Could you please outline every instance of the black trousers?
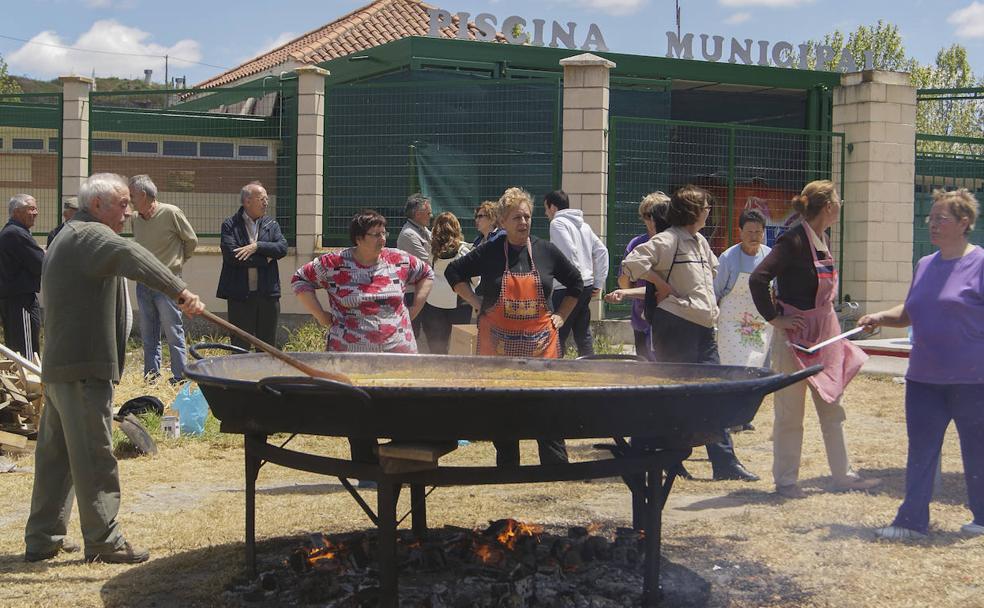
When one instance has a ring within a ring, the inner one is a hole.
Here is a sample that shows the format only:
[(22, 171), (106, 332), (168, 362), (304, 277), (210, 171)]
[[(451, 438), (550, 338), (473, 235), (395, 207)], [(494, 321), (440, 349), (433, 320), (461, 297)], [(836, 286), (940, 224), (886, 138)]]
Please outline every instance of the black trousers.
[[(228, 315), (230, 323), (272, 345), (276, 346), (277, 330), (280, 309), (279, 298), (274, 298), (257, 295), (251, 295), (245, 300), (235, 300), (231, 299), (227, 300)], [(230, 337), (232, 345), (247, 349), (251, 348), (247, 342), (234, 335)]]
[[(569, 462), (566, 447), (564, 440), (537, 440), (540, 464), (544, 465), (557, 464), (565, 464)], [(520, 462), (519, 441), (493, 441), (496, 452), (496, 462), (498, 466), (519, 466)]]
[(650, 361), (653, 361), (653, 354), (650, 342), (650, 333), (641, 331), (633, 330), (636, 354)]
[[(559, 343), (562, 356), (566, 349), (566, 340), (572, 333), (579, 357), (590, 355), (594, 355), (593, 342), (590, 326), (591, 316), (589, 307), (593, 289), (586, 286), (579, 297), (575, 307), (563, 325), (558, 331)], [(551, 298), (554, 312), (558, 311), (562, 301), (567, 295), (567, 289), (557, 289), (552, 294)]]
[[(651, 319), (653, 355), (656, 361), (676, 363), (699, 363), (720, 364), (714, 330), (686, 320), (657, 307)], [(706, 444), (705, 447), (714, 472), (724, 472), (730, 467), (738, 463), (730, 433), (723, 428), (724, 439), (720, 442)]]
[[(3, 325), (5, 345), (12, 350), (17, 352), (31, 360), (33, 352), (40, 353), (41, 349), (40, 342), (41, 312), (37, 295), (32, 293), (0, 299), (0, 317)], [(26, 310), (28, 317), (26, 325), (24, 314)]]
[[(422, 314), (411, 321), (411, 323), (415, 339), (419, 338), (422, 327)], [(415, 293), (412, 292), (404, 294), (404, 303), (408, 310), (413, 307), (415, 300)]]
[(426, 304), (418, 317), (421, 321), (422, 331), (426, 337), (430, 354), (447, 354), (449, 349), (449, 342), (452, 325), (470, 324), (473, 307), (467, 303), (462, 303), (457, 308), (445, 309)]

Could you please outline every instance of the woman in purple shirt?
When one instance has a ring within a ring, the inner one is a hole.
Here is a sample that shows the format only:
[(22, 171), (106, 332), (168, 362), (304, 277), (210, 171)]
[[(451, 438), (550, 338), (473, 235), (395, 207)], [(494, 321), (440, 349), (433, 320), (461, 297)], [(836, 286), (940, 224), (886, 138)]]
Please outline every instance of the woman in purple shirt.
[[(639, 235), (630, 240), (625, 250), (626, 256), (639, 245), (648, 241), (656, 234), (668, 228), (671, 224), (665, 219), (671, 198), (659, 190), (645, 196), (639, 206), (639, 218), (644, 222), (647, 232)], [(651, 328), (650, 322), (644, 313), (647, 302), (644, 298), (633, 299), (630, 320), (635, 340), (636, 354), (650, 360), (654, 360), (650, 338)], [(635, 287), (644, 287), (651, 284), (644, 280), (639, 280), (634, 283), (625, 275), (620, 275), (618, 279), (619, 291)], [(649, 293), (652, 299), (652, 304), (655, 305), (655, 298), (653, 294)], [(653, 290), (649, 287), (648, 292)]]
[(906, 380), (906, 416), (909, 445), (904, 500), (892, 524), (875, 532), (879, 538), (894, 540), (922, 538), (928, 532), (930, 502), (943, 439), (951, 420), (955, 422), (959, 436), (972, 521), (961, 528), (965, 534), (984, 535), (984, 248), (969, 244), (967, 236), (973, 228), (979, 209), (977, 200), (965, 189), (950, 192), (934, 191), (931, 211), (927, 218), (932, 242), (940, 251), (922, 258), (917, 264), (909, 292), (904, 303), (892, 309), (863, 316), (858, 323), (870, 329), (878, 326), (897, 327), (912, 326), (914, 336)]

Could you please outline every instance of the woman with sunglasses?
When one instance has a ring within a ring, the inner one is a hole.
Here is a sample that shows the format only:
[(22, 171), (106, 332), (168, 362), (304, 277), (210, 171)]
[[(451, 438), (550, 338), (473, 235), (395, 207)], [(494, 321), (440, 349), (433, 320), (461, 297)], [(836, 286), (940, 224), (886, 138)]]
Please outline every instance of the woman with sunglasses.
[(974, 519), (960, 528), (964, 534), (984, 535), (984, 249), (967, 242), (979, 213), (978, 201), (967, 189), (933, 192), (933, 205), (927, 219), (931, 241), (940, 250), (921, 259), (916, 266), (905, 302), (889, 310), (865, 315), (858, 322), (868, 328), (913, 326), (912, 345), (906, 377), (905, 409), (909, 444), (904, 499), (892, 524), (876, 531), (878, 537), (890, 540), (905, 540), (925, 537), (928, 530), (930, 503), (944, 435), (951, 421), (955, 422), (960, 442), (969, 506)]
[(497, 218), (497, 207), (498, 203), (494, 201), (485, 201), (476, 208), (474, 217), (476, 229), (478, 230), (479, 234), (473, 242), (473, 247), (477, 247), (482, 244), (491, 240), (504, 231), (498, 227)]
[[(819, 179), (808, 184), (791, 203), (802, 219), (779, 237), (771, 251), (749, 277), (749, 287), (758, 313), (775, 328), (770, 352), (773, 370), (782, 373), (790, 373), (817, 364), (825, 366), (822, 372), (775, 393), (775, 420), (773, 438), (773, 474), (777, 495), (791, 499), (805, 498), (806, 494), (798, 484), (802, 447), (806, 390), (809, 385), (819, 420), (835, 491), (866, 490), (879, 485), (878, 479), (862, 479), (851, 469), (843, 426), (846, 415), (841, 399), (846, 386), (860, 370), (867, 357), (856, 345), (846, 340), (840, 340), (811, 354), (794, 349), (791, 343), (809, 347), (840, 334), (842, 330), (833, 305), (838, 293), (838, 275), (826, 231), (840, 219), (841, 201), (832, 181)], [(776, 282), (776, 298), (770, 289), (774, 278)]]

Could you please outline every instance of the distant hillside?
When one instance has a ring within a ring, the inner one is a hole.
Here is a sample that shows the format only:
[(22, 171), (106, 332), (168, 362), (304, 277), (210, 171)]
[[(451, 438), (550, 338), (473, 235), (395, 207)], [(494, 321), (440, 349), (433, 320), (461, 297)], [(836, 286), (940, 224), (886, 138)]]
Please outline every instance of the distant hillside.
[[(156, 83), (145, 84), (142, 79), (123, 79), (114, 77), (104, 78), (97, 77), (94, 90), (98, 92), (137, 91), (165, 91), (164, 85)], [(159, 94), (121, 96), (103, 97), (98, 100), (98, 105), (104, 106), (151, 108), (158, 108), (164, 105), (166, 96)], [(15, 76), (11, 78), (18, 83), (24, 93), (59, 93), (62, 89), (61, 83), (56, 79), (48, 81), (37, 80), (21, 76)]]

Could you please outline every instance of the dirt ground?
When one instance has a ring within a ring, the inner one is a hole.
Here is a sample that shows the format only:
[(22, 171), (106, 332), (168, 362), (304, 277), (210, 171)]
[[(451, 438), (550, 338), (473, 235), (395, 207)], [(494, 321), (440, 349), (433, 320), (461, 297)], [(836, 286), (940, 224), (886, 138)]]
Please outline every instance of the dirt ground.
[[(866, 476), (883, 478), (885, 484), (870, 493), (832, 494), (816, 416), (808, 413), (801, 479), (809, 497), (790, 502), (777, 497), (770, 482), (772, 405), (768, 398), (756, 418), (756, 430), (735, 435), (739, 457), (764, 480), (753, 483), (708, 481), (711, 471), (701, 448), (687, 466), (699, 479), (677, 481), (664, 517), (664, 556), (712, 584), (710, 596), (702, 605), (717, 607), (984, 607), (984, 538), (964, 538), (958, 528), (969, 520), (959, 448), (952, 430), (943, 449), (943, 487), (932, 506), (933, 530), (928, 540), (903, 544), (875, 541), (872, 529), (890, 522), (903, 494), (906, 441), (902, 406), (903, 386), (889, 379), (861, 376), (850, 385), (846, 399), (849, 416), (847, 431), (855, 467)], [(233, 438), (222, 441), (179, 440), (162, 443), (159, 456), (124, 459), (120, 463), (123, 490), (122, 527), (130, 540), (151, 550), (152, 560), (140, 566), (86, 565), (77, 553), (34, 565), (23, 562), (23, 532), (31, 495), (32, 474), (0, 474), (0, 606), (217, 606), (240, 605), (223, 591), (243, 578), (243, 457), (240, 440)], [(430, 525), (483, 526), (490, 520), (507, 517), (548, 525), (602, 524), (607, 529), (630, 523), (630, 496), (619, 480), (589, 482), (437, 489), (427, 502)], [(318, 531), (333, 533), (370, 528), (369, 521), (336, 479), (287, 470), (271, 465), (260, 471), (257, 526), (261, 557), (277, 560), (298, 543), (296, 536)], [(460, 449), (441, 460), (448, 464), (492, 463), (495, 455), (490, 444), (478, 443)], [(299, 449), (343, 456), (348, 448), (340, 439), (300, 438), (295, 443)], [(586, 459), (594, 453), (590, 440), (570, 444), (572, 459)], [(535, 443), (524, 443), (523, 462), (535, 461)], [(76, 516), (69, 535), (81, 539)], [(17, 463), (31, 467), (33, 458), (26, 454)], [(362, 491), (372, 505), (373, 491)]]

